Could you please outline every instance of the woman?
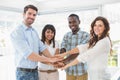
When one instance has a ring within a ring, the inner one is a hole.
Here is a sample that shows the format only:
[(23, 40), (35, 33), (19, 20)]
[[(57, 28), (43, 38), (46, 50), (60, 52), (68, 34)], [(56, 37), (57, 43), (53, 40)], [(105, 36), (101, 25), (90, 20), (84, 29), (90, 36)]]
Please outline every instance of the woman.
[[(42, 37), (41, 41), (47, 46), (47, 48), (51, 54), (51, 55), (55, 56), (53, 55), (59, 54), (59, 46), (57, 41), (55, 41), (55, 37), (56, 31), (53, 25), (49, 24), (45, 25), (45, 26), (42, 31)], [(58, 69), (55, 69), (52, 65), (48, 65), (43, 63), (39, 63), (38, 65), (39, 75), (39, 80), (59, 80), (59, 74), (57, 70)]]
[(104, 77), (106, 67), (107, 69), (108, 57), (108, 53), (110, 53), (111, 49), (111, 43), (112, 45), (109, 35), (109, 33), (108, 33), (110, 29), (108, 21), (103, 17), (98, 17), (92, 22), (91, 27), (90, 34), (91, 36), (89, 42), (86, 44), (77, 46), (77, 47), (71, 50), (66, 52), (67, 53), (60, 54), (59, 56), (63, 57), (68, 54), (74, 54), (79, 52), (80, 54), (75, 60), (63, 67), (61, 68), (64, 69), (65, 69), (71, 66), (78, 64), (80, 62), (86, 63), (87, 62), (88, 67), (88, 71), (89, 79), (92, 80), (105, 80)]

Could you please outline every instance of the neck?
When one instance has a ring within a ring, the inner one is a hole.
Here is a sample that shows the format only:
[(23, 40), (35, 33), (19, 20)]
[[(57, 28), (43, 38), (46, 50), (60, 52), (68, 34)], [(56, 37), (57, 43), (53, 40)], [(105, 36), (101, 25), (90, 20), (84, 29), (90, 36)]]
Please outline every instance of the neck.
[(77, 29), (71, 33), (76, 34), (79, 30), (80, 28)]
[(50, 45), (50, 41), (48, 40), (44, 41), (49, 45)]
[(23, 22), (29, 29), (31, 26), (32, 25), (26, 24), (28, 23)]

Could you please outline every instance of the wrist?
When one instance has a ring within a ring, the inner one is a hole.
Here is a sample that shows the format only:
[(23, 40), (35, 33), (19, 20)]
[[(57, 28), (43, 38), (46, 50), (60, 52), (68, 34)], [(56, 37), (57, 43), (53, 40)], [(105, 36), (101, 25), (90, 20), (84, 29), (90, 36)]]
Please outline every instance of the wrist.
[(71, 52), (69, 51), (67, 51), (66, 54), (71, 54)]

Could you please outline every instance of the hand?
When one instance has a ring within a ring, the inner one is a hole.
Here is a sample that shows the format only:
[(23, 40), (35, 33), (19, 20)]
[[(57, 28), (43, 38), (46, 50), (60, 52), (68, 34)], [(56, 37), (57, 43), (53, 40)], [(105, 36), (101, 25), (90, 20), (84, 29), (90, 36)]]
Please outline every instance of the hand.
[(64, 59), (62, 58), (52, 57), (50, 58), (49, 58), (48, 62), (52, 63), (52, 64), (56, 62), (61, 61)]
[(60, 68), (62, 70), (64, 70), (68, 68), (70, 66), (66, 65), (65, 66)]
[(64, 53), (55, 55), (55, 57), (62, 58), (64, 58), (67, 54), (65, 51)]
[(63, 61), (59, 61), (57, 62), (56, 62), (52, 65), (56, 68), (60, 68), (66, 65), (65, 64)]

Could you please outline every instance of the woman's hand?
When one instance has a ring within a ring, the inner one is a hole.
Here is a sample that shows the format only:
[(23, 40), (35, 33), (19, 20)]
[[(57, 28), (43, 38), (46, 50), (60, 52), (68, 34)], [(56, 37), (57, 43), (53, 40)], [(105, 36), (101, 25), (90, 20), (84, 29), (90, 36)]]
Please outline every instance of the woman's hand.
[(65, 66), (60, 68), (62, 70), (64, 70), (68, 68), (69, 67), (68, 64), (66, 65)]
[(67, 54), (65, 51), (64, 53), (58, 54), (53, 57), (63, 58), (64, 60), (64, 58)]
[(64, 60), (62, 59), (64, 58), (56, 57), (50, 57), (48, 60), (48, 62), (53, 63), (60, 61)]

